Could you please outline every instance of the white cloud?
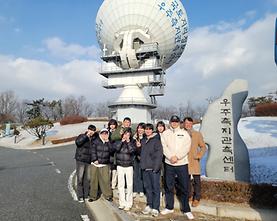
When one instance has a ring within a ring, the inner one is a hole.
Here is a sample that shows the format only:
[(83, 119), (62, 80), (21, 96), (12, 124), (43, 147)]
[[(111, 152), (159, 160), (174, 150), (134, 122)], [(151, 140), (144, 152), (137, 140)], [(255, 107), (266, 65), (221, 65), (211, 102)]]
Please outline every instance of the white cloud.
[(277, 68), (274, 62), (274, 27), (275, 19), (277, 14), (269, 14), (254, 23), (244, 30), (239, 25), (227, 24), (226, 27), (234, 27), (226, 29), (227, 31), (222, 32), (223, 29), (215, 29), (214, 26), (204, 27), (196, 29), (189, 33), (189, 39), (187, 47), (184, 53), (177, 63), (172, 68), (167, 71), (167, 92), (164, 98), (158, 99), (161, 101), (175, 103), (185, 102), (189, 100), (196, 103), (205, 103), (205, 98), (213, 96), (220, 96), (227, 85), (236, 78), (246, 79), (249, 83), (249, 96), (267, 95), (266, 94), (277, 89)]
[(56, 37), (52, 37), (54, 38), (49, 38), (47, 39), (43, 42), (50, 54), (58, 58), (59, 58), (67, 60), (77, 59), (81, 57), (90, 58), (90, 59), (95, 58), (100, 54), (100, 50), (95, 46), (93, 45), (89, 47), (84, 47), (80, 45), (76, 44), (68, 44), (63, 41), (60, 38)]
[[(198, 28), (189, 32), (189, 41), (186, 49), (184, 53), (177, 63), (167, 71), (166, 81), (167, 81), (165, 96), (158, 98), (158, 104), (175, 105), (184, 104), (189, 100), (194, 104), (207, 104), (206, 98), (220, 96), (223, 91), (232, 80), (239, 78), (246, 79), (249, 83), (249, 96), (258, 96), (266, 94), (277, 89), (277, 68), (274, 62), (273, 54), (274, 38), (274, 27), (275, 19), (277, 14), (269, 14), (252, 24), (247, 29), (243, 29), (241, 21), (230, 23), (232, 24), (224, 23), (225, 28), (214, 28), (217, 27), (223, 27), (221, 22), (217, 25)], [(115, 99), (120, 91), (118, 90), (107, 90), (102, 88), (101, 84), (104, 78), (98, 74), (100, 64), (93, 59), (96, 56), (97, 46), (85, 47), (75, 44), (68, 44), (57, 38), (52, 38), (45, 41), (46, 49), (40, 49), (46, 52), (49, 51), (54, 55), (61, 58), (70, 60), (63, 64), (55, 65), (50, 63), (37, 60), (30, 60), (22, 58), (16, 58), (0, 55), (0, 85), (1, 91), (9, 89), (13, 89), (21, 98), (28, 98), (28, 99), (45, 97), (49, 99), (58, 99), (63, 98), (71, 94), (76, 96), (83, 95), (93, 102), (97, 102), (111, 100)]]
[(106, 99), (104, 96), (105, 89), (101, 87), (102, 78), (98, 73), (100, 64), (94, 61), (80, 60), (74, 60), (62, 65), (54, 65), (46, 62), (35, 60), (31, 60), (20, 58), (16, 58), (5, 56), (0, 56), (0, 79), (1, 77), (0, 85), (1, 91), (12, 89), (21, 98), (30, 99), (41, 98), (43, 97), (49, 99), (62, 99), (69, 95), (76, 95), (74, 96), (84, 95), (92, 102), (99, 102)]

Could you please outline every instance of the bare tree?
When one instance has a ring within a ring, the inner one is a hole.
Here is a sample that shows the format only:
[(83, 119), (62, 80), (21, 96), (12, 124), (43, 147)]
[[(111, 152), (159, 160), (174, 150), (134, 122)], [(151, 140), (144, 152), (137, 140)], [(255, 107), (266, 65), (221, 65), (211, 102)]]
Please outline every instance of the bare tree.
[[(196, 112), (193, 107), (190, 100), (188, 100), (186, 106), (180, 106), (179, 108), (180, 112), (180, 116), (181, 118), (188, 117), (195, 118), (196, 116)], [(181, 112), (182, 110), (182, 114), (181, 116)]]
[(84, 96), (80, 96), (78, 99), (78, 106), (80, 110), (81, 115), (87, 117), (91, 116), (93, 114), (94, 110), (93, 106), (89, 103), (87, 102), (85, 97)]
[(91, 104), (87, 102), (85, 97), (83, 96), (76, 98), (74, 96), (70, 96), (66, 98), (65, 98), (62, 103), (62, 107), (64, 116), (73, 115), (80, 115), (88, 117), (89, 116), (93, 113), (93, 108)]
[(201, 119), (204, 115), (207, 109), (207, 107), (203, 104), (204, 105), (199, 105), (195, 108), (196, 116), (195, 114), (195, 119), (200, 120), (201, 120)]
[(109, 103), (110, 102), (107, 102), (103, 103), (96, 103), (95, 105), (94, 112), (93, 112), (95, 117), (111, 117), (111, 113), (109, 107), (108, 109)]
[(28, 108), (27, 101), (25, 100), (18, 102), (16, 108), (16, 117), (18, 122), (24, 124), (25, 122), (28, 118), (27, 110)]
[(178, 116), (178, 111), (176, 107), (172, 106), (158, 106), (157, 108), (152, 111), (153, 117), (153, 118), (158, 119), (164, 119), (169, 120), (172, 115), (177, 114)]
[(64, 99), (62, 103), (63, 111), (64, 116), (73, 115), (78, 115), (80, 114), (77, 106), (78, 106), (76, 98), (73, 96), (69, 96)]
[(50, 119), (54, 121), (54, 122), (62, 118), (62, 112), (63, 114), (62, 105), (62, 101), (60, 100), (53, 100), (51, 101), (45, 101), (43, 104), (44, 108), (42, 109), (43, 111), (43, 115), (46, 119)]
[(2, 114), (6, 114), (15, 115), (17, 104), (17, 98), (14, 92), (9, 90), (9, 91), (2, 92), (0, 95), (0, 113)]

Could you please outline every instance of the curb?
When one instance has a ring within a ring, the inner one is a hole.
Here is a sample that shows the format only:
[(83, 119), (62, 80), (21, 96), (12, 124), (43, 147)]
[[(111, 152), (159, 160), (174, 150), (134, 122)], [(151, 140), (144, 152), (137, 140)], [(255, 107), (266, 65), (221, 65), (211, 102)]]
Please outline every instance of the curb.
[[(97, 200), (93, 202), (88, 202), (86, 199), (85, 204), (86, 206), (90, 212), (94, 219), (94, 221), (134, 221), (135, 219), (123, 211), (119, 210), (116, 205), (112, 202), (109, 202), (101, 197)], [(77, 183), (76, 182), (76, 172), (73, 176), (72, 181), (72, 185), (75, 191), (76, 191), (76, 187)]]
[(126, 213), (122, 211), (121, 211), (111, 202), (109, 202), (102, 198), (101, 198), (94, 202), (87, 202), (86, 200), (86, 205), (87, 207), (90, 211), (95, 221), (132, 221), (135, 219)]
[(201, 204), (197, 207), (191, 207), (192, 212), (197, 212), (214, 216), (219, 217), (226, 217), (245, 220), (244, 219), (250, 220), (263, 221), (276, 221), (277, 214), (277, 210), (271, 209), (257, 209), (239, 206), (228, 205), (224, 205), (224, 203), (221, 204), (223, 205), (210, 204), (212, 203), (202, 200), (201, 199)]
[[(238, 219), (242, 220), (265, 221), (276, 221), (277, 213), (277, 209), (255, 209), (253, 208), (234, 205), (230, 205), (230, 203), (217, 203), (204, 200), (201, 200), (201, 204), (197, 207), (191, 207), (191, 211), (194, 212), (205, 214), (217, 217)], [(102, 198), (101, 198), (96, 201), (92, 202), (85, 201), (85, 205), (91, 213), (95, 221), (102, 221), (106, 220), (113, 221), (136, 221), (135, 217), (131, 216), (123, 211), (118, 209), (116, 205), (112, 202), (109, 202)], [(174, 207), (176, 210), (180, 210), (180, 206), (179, 202), (175, 196), (175, 202)], [(136, 201), (143, 202), (145, 203), (145, 198), (136, 198)], [(164, 197), (162, 197), (161, 202), (161, 206), (164, 207)], [(76, 175), (73, 178), (73, 185), (76, 190), (75, 182)], [(116, 194), (113, 195), (116, 196)]]

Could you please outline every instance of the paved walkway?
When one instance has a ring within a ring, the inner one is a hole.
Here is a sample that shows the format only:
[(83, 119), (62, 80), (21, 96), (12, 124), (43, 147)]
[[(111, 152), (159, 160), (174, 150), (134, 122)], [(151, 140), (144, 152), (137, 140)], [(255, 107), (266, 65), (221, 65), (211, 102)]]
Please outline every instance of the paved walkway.
[[(114, 200), (112, 203), (102, 199), (96, 201), (91, 203), (87, 202), (86, 203), (96, 220), (102, 221), (106, 220), (113, 221), (138, 221), (157, 220), (166, 221), (164, 220), (175, 221), (180, 221), (189, 220), (180, 212), (178, 202), (175, 202), (175, 213), (164, 216), (160, 214), (158, 217), (153, 217), (149, 215), (143, 215), (141, 211), (145, 208), (145, 197), (138, 197), (134, 198), (134, 203), (132, 209), (127, 212), (118, 209), (118, 204), (117, 191), (114, 191)], [(255, 220), (272, 221), (276, 221), (277, 214), (277, 210), (255, 209), (240, 205), (233, 204), (227, 203), (217, 203), (209, 201), (202, 200), (200, 205), (197, 207), (191, 207), (193, 213), (196, 221), (201, 221), (205, 220), (210, 221), (220, 221)], [(164, 208), (163, 201), (162, 199), (161, 204), (161, 208)]]

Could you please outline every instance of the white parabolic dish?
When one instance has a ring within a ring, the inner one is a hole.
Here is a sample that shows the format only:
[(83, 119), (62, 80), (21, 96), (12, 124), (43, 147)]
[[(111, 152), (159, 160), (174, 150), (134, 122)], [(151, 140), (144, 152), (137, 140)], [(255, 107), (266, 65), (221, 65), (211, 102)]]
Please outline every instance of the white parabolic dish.
[(111, 53), (114, 51), (115, 34), (125, 31), (137, 29), (147, 30), (147, 32), (151, 37), (151, 42), (157, 42), (159, 46), (159, 51), (163, 62), (162, 67), (166, 69), (175, 63), (183, 53), (187, 42), (188, 34), (188, 25), (186, 12), (180, 0), (104, 0), (98, 12), (96, 20), (96, 30), (97, 40), (102, 50), (105, 44), (106, 49)]

